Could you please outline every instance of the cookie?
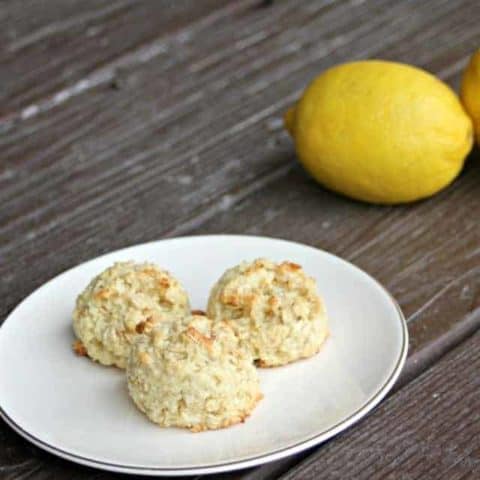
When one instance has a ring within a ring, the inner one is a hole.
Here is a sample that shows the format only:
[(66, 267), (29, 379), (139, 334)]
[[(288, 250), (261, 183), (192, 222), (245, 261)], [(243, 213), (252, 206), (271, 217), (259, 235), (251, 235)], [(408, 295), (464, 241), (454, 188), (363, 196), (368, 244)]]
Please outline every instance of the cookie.
[(234, 330), (242, 345), (249, 350), (257, 365), (261, 367), (270, 367), (282, 365), (317, 354), (328, 334), (327, 316), (314, 279), (306, 275), (299, 265), (287, 261), (278, 264), (265, 259), (258, 259), (252, 262), (244, 262), (237, 266), (226, 271), (212, 289), (208, 304), (207, 314), (213, 319), (227, 322)]
[(125, 368), (131, 344), (136, 336), (153, 327), (156, 323), (189, 313), (190, 309), (188, 297), (183, 287), (172, 275), (153, 264), (148, 263), (120, 262), (107, 269), (94, 278), (77, 299), (76, 306), (73, 315), (73, 327), (78, 340), (75, 344), (75, 350), (83, 353), (104, 365), (115, 365), (121, 368)]
[(244, 421), (262, 397), (260, 390), (258, 376), (249, 353), (240, 347), (239, 342), (231, 328), (222, 322), (215, 322), (203, 315), (192, 315), (179, 322), (161, 323), (147, 334), (138, 338), (132, 348), (127, 367), (127, 376), (129, 393), (137, 407), (152, 421), (164, 427), (178, 427), (187, 428), (195, 432), (206, 430), (223, 428)]

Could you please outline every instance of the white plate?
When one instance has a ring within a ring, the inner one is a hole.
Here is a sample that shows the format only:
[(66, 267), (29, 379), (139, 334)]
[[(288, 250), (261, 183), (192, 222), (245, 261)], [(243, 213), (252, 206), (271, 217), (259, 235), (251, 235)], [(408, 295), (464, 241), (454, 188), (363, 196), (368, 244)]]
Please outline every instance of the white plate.
[[(178, 238), (135, 246), (105, 255), (69, 270), (43, 285), (17, 307), (0, 327), (0, 397), (1, 415), (11, 427), (34, 444), (63, 458), (107, 470), (138, 474), (175, 475), (210, 473), (249, 467), (284, 457), (325, 441), (359, 420), (383, 398), (398, 377), (406, 356), (408, 343), (406, 324), (399, 308), (387, 291), (368, 275), (351, 264), (323, 251), (282, 240), (257, 237), (219, 235)], [(94, 275), (118, 260), (153, 261), (168, 269), (183, 282), (190, 294), (193, 308), (204, 308), (210, 288), (225, 269), (242, 261), (264, 256), (277, 261), (287, 259), (301, 264), (309, 274), (316, 278), (330, 317), (331, 335), (321, 352), (313, 358), (275, 369), (259, 370), (265, 397), (245, 424), (222, 430), (195, 434), (179, 429), (162, 429), (151, 423), (137, 410), (127, 395), (124, 373), (113, 368), (102, 367), (72, 353), (71, 314), (76, 296)]]

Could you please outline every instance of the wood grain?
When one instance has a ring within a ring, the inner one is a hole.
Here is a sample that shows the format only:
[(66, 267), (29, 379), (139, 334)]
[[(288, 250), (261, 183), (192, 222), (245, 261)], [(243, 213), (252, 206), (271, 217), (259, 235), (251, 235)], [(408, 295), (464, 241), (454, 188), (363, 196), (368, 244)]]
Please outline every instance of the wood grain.
[[(293, 161), (292, 146), (281, 131), (280, 114), (296, 96), (298, 91), (321, 67), (333, 61), (324, 51), (318, 63), (318, 52), (311, 46), (312, 63), (288, 76), (286, 72), (289, 65), (304, 61), (304, 55), (287, 54), (274, 84), (265, 65), (253, 78), (238, 78), (238, 65), (234, 64), (229, 74), (237, 78), (224, 90), (213, 90), (181, 117), (183, 121), (175, 118), (178, 106), (166, 111), (159, 109), (157, 114), (124, 115), (131, 108), (140, 108), (139, 95), (149, 96), (149, 88), (156, 88), (156, 83), (149, 83), (138, 88), (114, 91), (118, 101), (112, 102), (111, 93), (99, 92), (71, 102), (42, 118), (32, 118), (5, 136), (6, 167), (0, 192), (1, 202), (0, 253), (4, 259), (2, 271), (7, 292), (17, 292), (16, 298), (6, 297), (7, 308), (50, 275), (94, 254), (135, 242), (187, 232), (205, 220), (286, 173)], [(340, 59), (363, 54), (367, 51), (387, 52), (403, 38), (416, 31), (422, 32), (418, 47), (425, 41), (425, 29), (431, 28), (431, 7), (397, 18), (399, 14), (412, 8), (407, 2), (393, 8), (386, 3), (375, 7), (379, 24), (385, 25), (383, 30), (376, 25), (351, 35), (348, 42), (336, 49), (334, 54)], [(313, 46), (316, 32), (331, 28), (335, 19), (343, 29), (351, 26), (342, 7), (334, 6), (306, 24), (304, 35), (311, 34)], [(11, 276), (10, 261), (24, 266), (41, 258), (50, 269), (20, 285), (21, 291), (9, 282)], [(403, 31), (380, 45), (374, 42), (376, 35), (389, 30), (392, 18)], [(439, 22), (435, 28), (446, 28), (450, 15), (460, 15), (449, 3), (438, 13)], [(271, 88), (252, 96), (247, 94), (252, 85), (257, 89), (261, 78), (264, 83), (272, 80)], [(461, 45), (449, 45), (462, 58), (471, 48), (470, 43), (462, 40)], [(289, 20), (291, 12), (284, 6), (272, 24)], [(250, 36), (253, 19), (249, 18), (234, 31), (241, 32), (242, 25)], [(222, 65), (210, 73), (222, 79), (229, 78)], [(406, 47), (397, 51), (398, 58), (407, 60), (412, 51)], [(290, 43), (290, 37), (283, 37), (277, 48), (280, 54)], [(331, 34), (335, 45), (344, 35), (341, 30)], [(218, 115), (209, 107), (215, 99)], [(60, 247), (53, 252), (50, 247), (52, 241)], [(267, 20), (258, 20), (262, 29)], [(414, 36), (409, 44), (416, 46)]]
[[(244, 233), (276, 236), (311, 244), (347, 258), (375, 276), (393, 292), (409, 318), (410, 359), (392, 402), (411, 389), (415, 378), (430, 367), (480, 326), (480, 247), (479, 151), (474, 151), (462, 176), (448, 189), (430, 200), (404, 207), (379, 207), (353, 202), (322, 189), (297, 167), (292, 144), (282, 128), (281, 115), (316, 73), (337, 62), (366, 57), (379, 57), (416, 64), (431, 70), (455, 87), (469, 54), (478, 46), (479, 1), (428, 0), (424, 2), (381, 0), (377, 2), (284, 0), (262, 8), (256, 0), (189, 2), (99, 2), (69, 0), (38, 3), (30, 0), (0, 4), (0, 59), (2, 75), (0, 141), (0, 321), (28, 293), (59, 272), (89, 258), (124, 245), (175, 235), (211, 233)], [(82, 478), (110, 479), (118, 476), (70, 464), (32, 447), (0, 422), (0, 478)], [(309, 452), (279, 462), (217, 478), (273, 479), (289, 469)], [(350, 461), (366, 461), (367, 472), (375, 468), (374, 457), (352, 447)], [(398, 414), (401, 419), (420, 410), (409, 392), (404, 395), (409, 409)], [(342, 455), (322, 447), (330, 457), (330, 473)], [(391, 479), (398, 472), (380, 461), (378, 469)], [(413, 475), (421, 471), (400, 455), (397, 467), (406, 464)], [(460, 462), (475, 458), (460, 445)], [(361, 435), (370, 424), (369, 418), (350, 435)], [(419, 442), (429, 441), (429, 430), (422, 427)], [(385, 405), (379, 425), (391, 409)], [(441, 451), (424, 453), (436, 460)], [(452, 366), (450, 358), (438, 365)], [(307, 473), (318, 472), (318, 462)], [(333, 450), (339, 441), (326, 446)]]
[(105, 9), (110, 3), (106, 0), (85, 0), (81, 2), (74, 0), (51, 0), (47, 3), (43, 3), (33, 0), (25, 0), (21, 2), (3, 2), (0, 6), (0, 42), (2, 53), (19, 48), (28, 44), (30, 38), (45, 38), (60, 30), (67, 29), (73, 24), (106, 14)]
[(480, 422), (480, 377), (478, 373), (480, 366), (480, 332), (449, 354), (436, 365), (385, 402), (356, 428), (320, 449), (306, 461), (281, 478), (285, 480), (322, 478), (341, 479), (407, 479), (472, 479), (480, 477), (480, 444), (478, 440), (478, 426)]
[(227, 0), (205, 0), (201, 2), (160, 0), (156, 2), (124, 0), (113, 2), (64, 2), (56, 0), (52, 2), (27, 2), (26, 6), (18, 2), (5, 2), (0, 5), (0, 26), (4, 25), (2, 47), (0, 51), (0, 61), (2, 65), (2, 88), (0, 92), (1, 116), (9, 117), (22, 110), (26, 117), (40, 107), (37, 101), (50, 94), (52, 103), (61, 103), (68, 92), (75, 94), (73, 86), (87, 90), (96, 84), (110, 82), (116, 68), (133, 63), (140, 63), (150, 56), (159, 55), (163, 53), (158, 37), (181, 29), (204, 18), (227, 4)]

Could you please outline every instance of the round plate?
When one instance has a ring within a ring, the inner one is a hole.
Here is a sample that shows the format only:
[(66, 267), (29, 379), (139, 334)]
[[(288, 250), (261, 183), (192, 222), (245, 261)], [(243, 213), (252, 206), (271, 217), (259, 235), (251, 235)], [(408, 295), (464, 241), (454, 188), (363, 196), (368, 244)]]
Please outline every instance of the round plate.
[[(303, 245), (271, 238), (220, 235), (177, 238), (138, 245), (105, 255), (78, 266), (49, 281), (23, 301), (9, 316), (0, 329), (0, 414), (11, 427), (34, 444), (56, 455), (83, 464), (117, 472), (156, 475), (177, 475), (211, 473), (249, 467), (284, 457), (325, 441), (359, 420), (383, 398), (398, 377), (406, 356), (408, 343), (406, 324), (400, 309), (386, 290), (367, 274), (351, 264), (331, 254)], [(128, 396), (123, 372), (114, 368), (103, 367), (72, 353), (71, 315), (76, 297), (92, 277), (116, 261), (129, 260), (155, 262), (171, 271), (187, 288), (193, 308), (204, 309), (211, 287), (228, 266), (264, 256), (277, 261), (288, 260), (301, 264), (317, 281), (329, 314), (331, 334), (318, 356), (279, 368), (259, 370), (262, 388), (265, 396), (246, 423), (222, 430), (194, 434), (182, 429), (162, 429), (150, 422), (137, 410)]]

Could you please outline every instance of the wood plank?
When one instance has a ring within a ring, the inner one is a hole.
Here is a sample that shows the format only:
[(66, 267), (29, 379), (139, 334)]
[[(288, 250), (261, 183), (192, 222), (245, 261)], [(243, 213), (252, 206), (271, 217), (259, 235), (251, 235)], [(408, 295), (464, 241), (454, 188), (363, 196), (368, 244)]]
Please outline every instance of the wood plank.
[[(187, 25), (197, 22), (228, 4), (227, 0), (206, 0), (199, 2), (158, 0), (154, 2), (125, 0), (114, 2), (84, 2), (79, 0), (72, 2), (23, 3), (15, 2), (4, 2), (0, 7), (0, 25), (4, 25), (0, 62), (2, 66), (2, 88), (0, 92), (1, 116), (11, 117), (18, 110), (29, 106), (32, 113), (37, 101), (48, 95), (53, 95), (51, 100), (61, 102), (66, 93), (60, 91), (70, 85), (80, 82), (88, 75), (103, 68), (103, 76), (96, 81), (109, 82), (109, 69), (105, 70), (105, 64), (110, 64), (111, 71), (120, 65), (118, 57), (124, 56), (123, 63), (132, 63), (131, 51), (138, 49), (137, 61), (142, 63), (144, 55), (161, 53), (152, 51), (159, 34), (164, 35), (181, 29)], [(154, 42), (142, 50), (142, 44)], [(84, 82), (83, 88), (89, 88), (88, 82)]]
[(325, 445), (307, 460), (282, 477), (283, 480), (329, 478), (382, 480), (395, 478), (416, 479), (435, 479), (444, 478), (455, 479), (478, 478), (480, 474), (480, 438), (477, 433), (480, 422), (480, 377), (478, 373), (480, 366), (480, 336), (479, 332), (406, 387), (386, 401), (372, 414), (358, 426), (331, 443)]
[[(279, 116), (298, 91), (321, 67), (335, 60), (329, 57), (318, 59), (313, 40), (309, 60), (299, 65), (298, 55), (288, 55), (276, 70), (272, 87), (249, 96), (249, 89), (270, 78), (267, 70), (261, 69), (251, 78), (239, 78), (237, 64), (232, 65), (232, 82), (227, 90), (210, 92), (199, 104), (193, 103), (193, 111), (183, 114), (184, 123), (171, 117), (154, 116), (125, 118), (125, 112), (139, 104), (138, 89), (124, 95), (121, 89), (118, 103), (102, 92), (98, 92), (105, 114), (96, 110), (85, 113), (98, 98), (90, 95), (81, 102), (72, 102), (69, 109), (49, 113), (40, 129), (36, 118), (24, 123), (21, 133), (14, 131), (6, 135), (7, 168), (0, 191), (1, 244), (0, 253), (5, 260), (0, 264), (6, 311), (31, 289), (49, 276), (81, 260), (103, 251), (167, 234), (185, 233), (210, 216), (228, 208), (244, 196), (283, 175), (290, 167), (293, 157), (290, 143), (279, 129)], [(395, 20), (404, 32), (378, 46), (373, 40), (390, 29), (389, 21), (403, 11), (410, 12), (407, 2), (394, 7), (384, 4), (376, 18), (380, 23), (349, 37), (349, 42), (335, 49), (334, 58), (346, 58), (366, 52), (386, 52), (412, 32), (421, 31), (419, 45), (425, 41), (425, 28), (446, 28), (449, 15), (459, 15), (458, 9), (446, 4), (447, 12), (438, 13), (439, 21), (431, 23), (430, 7)], [(18, 288), (12, 283), (16, 277), (9, 266), (12, 261), (24, 268), (40, 259), (49, 271), (38, 271)], [(343, 18), (344, 11), (334, 9), (307, 24), (304, 34), (314, 34), (335, 18), (346, 28), (351, 24)], [(453, 43), (443, 54), (450, 58), (453, 50), (459, 59), (471, 50), (470, 40), (462, 39), (459, 45)], [(416, 40), (413, 36), (409, 47), (397, 50), (398, 58), (408, 59)], [(272, 38), (280, 52), (289, 42), (289, 36), (280, 41)], [(344, 34), (339, 31), (332, 31), (332, 43), (337, 44)], [(225, 73), (220, 66), (209, 73), (224, 78)], [(443, 53), (437, 52), (428, 60), (438, 62)], [(122, 98), (127, 98), (127, 106), (119, 107)], [(240, 95), (232, 100), (231, 91), (238, 91)], [(157, 88), (148, 82), (145, 88)], [(251, 19), (243, 24), (246, 30)], [(212, 108), (220, 114), (210, 113)], [(52, 243), (58, 246), (52, 251)]]
[[(291, 143), (281, 131), (280, 114), (312, 76), (332, 63), (362, 56), (379, 56), (421, 64), (456, 83), (459, 71), (478, 42), (476, 23), (479, 2), (367, 2), (291, 2), (278, 2), (266, 11), (240, 8), (227, 26), (218, 19), (213, 30), (202, 25), (192, 32), (187, 28), (169, 36), (178, 48), (167, 59), (158, 54), (139, 64), (139, 49), (113, 77), (113, 82), (76, 95), (16, 123), (4, 123), (4, 134), (0, 139), (3, 169), (0, 174), (0, 297), (0, 320), (26, 294), (58, 272), (94, 255), (128, 244), (181, 233), (233, 232), (270, 234), (320, 246), (351, 259), (383, 281), (395, 293), (411, 319), (409, 328), (412, 336), (411, 361), (429, 365), (420, 355), (453, 333), (460, 318), (468, 318), (479, 307), (478, 242), (478, 153), (473, 155), (466, 173), (448, 190), (432, 200), (408, 207), (384, 208), (358, 204), (323, 191), (296, 168)], [(0, 476), (7, 478), (114, 478), (109, 474), (74, 466), (31, 447), (1, 423)], [(297, 458), (247, 472), (248, 478), (275, 478)], [(467, 329), (455, 338), (460, 341), (471, 330)], [(162, 44), (155, 39), (151, 45), (159, 50)], [(411, 367), (409, 381), (419, 370)], [(447, 342), (441, 353), (453, 346)]]
[(27, 44), (31, 36), (43, 38), (47, 37), (55, 33), (58, 29), (67, 28), (73, 24), (84, 22), (86, 17), (93, 18), (105, 14), (104, 10), (109, 4), (108, 0), (85, 0), (80, 2), (76, 0), (51, 0), (47, 3), (41, 3), (35, 0), (25, 0), (21, 2), (1, 2), (0, 7), (0, 42), (2, 52), (21, 47), (16, 43)]

